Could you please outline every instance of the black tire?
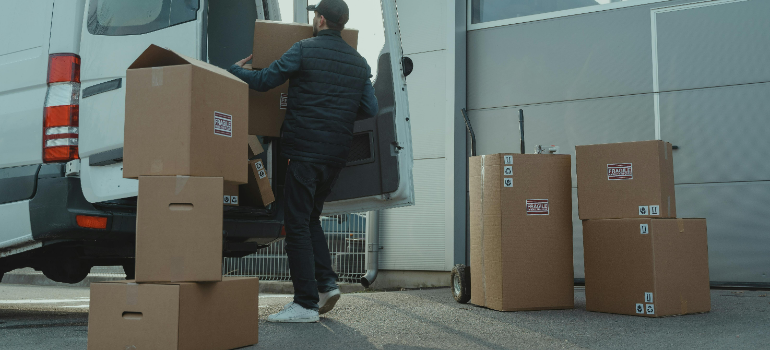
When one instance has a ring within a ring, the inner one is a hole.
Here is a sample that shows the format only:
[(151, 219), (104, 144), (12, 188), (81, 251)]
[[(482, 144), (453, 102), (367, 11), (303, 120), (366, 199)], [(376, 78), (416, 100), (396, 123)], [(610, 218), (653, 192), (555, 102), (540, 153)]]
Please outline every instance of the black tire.
[(454, 299), (459, 303), (465, 304), (470, 300), (471, 296), (470, 267), (468, 267), (463, 264), (458, 264), (453, 267), (451, 273), (450, 286)]
[(130, 262), (125, 263), (122, 265), (124, 272), (126, 275), (126, 280), (131, 280), (135, 279), (135, 263), (134, 259), (131, 259)]
[(91, 267), (82, 264), (78, 261), (71, 261), (67, 263), (51, 264), (42, 269), (43, 274), (48, 278), (56, 282), (74, 284), (80, 282), (86, 278), (90, 271)]

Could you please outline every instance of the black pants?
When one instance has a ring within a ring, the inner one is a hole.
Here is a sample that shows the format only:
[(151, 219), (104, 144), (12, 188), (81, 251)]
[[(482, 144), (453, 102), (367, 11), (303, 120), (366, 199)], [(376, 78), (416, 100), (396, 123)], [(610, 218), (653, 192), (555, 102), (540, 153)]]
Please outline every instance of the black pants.
[(336, 181), (342, 168), (323, 164), (298, 161), (291, 161), (286, 174), (285, 189), (285, 226), (286, 230), (285, 247), (288, 257), (290, 272), (294, 288), (294, 302), (308, 309), (318, 310), (319, 292), (327, 292), (338, 288), (336, 281), (338, 277), (332, 268), (329, 250), (320, 221), (320, 217), (324, 203)]

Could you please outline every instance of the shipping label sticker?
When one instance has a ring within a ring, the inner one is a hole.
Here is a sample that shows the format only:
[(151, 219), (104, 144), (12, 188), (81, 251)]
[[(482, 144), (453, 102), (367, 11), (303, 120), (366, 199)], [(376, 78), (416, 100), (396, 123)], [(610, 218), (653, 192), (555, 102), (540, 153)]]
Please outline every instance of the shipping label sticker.
[(232, 116), (230, 115), (214, 111), (214, 133), (221, 136), (232, 137), (233, 128), (232, 121)]
[(513, 166), (504, 166), (504, 175), (507, 176), (511, 176), (513, 174), (512, 167)]
[(288, 105), (288, 94), (284, 93), (281, 93), (280, 98), (279, 108), (282, 109), (287, 109)]
[(659, 210), (659, 206), (657, 205), (653, 205), (649, 207), (649, 214), (655, 216), (660, 215)]
[(644, 314), (645, 310), (644, 305), (639, 303), (637, 303), (636, 306), (636, 313), (639, 314)]
[(646, 304), (646, 314), (651, 315), (655, 313), (654, 309), (654, 305), (652, 304)]
[(513, 164), (513, 159), (512, 155), (505, 155), (504, 158), (504, 163), (507, 164)]
[(513, 182), (512, 178), (504, 178), (504, 187), (513, 187)]
[(608, 180), (628, 180), (633, 179), (632, 163), (617, 163), (615, 164), (607, 164), (607, 172)]
[(648, 228), (648, 224), (640, 224), (640, 234), (647, 234), (649, 233)]
[(259, 161), (255, 163), (255, 166), (257, 170), (262, 170), (264, 167), (261, 161)]
[(266, 172), (263, 170), (259, 170), (258, 173), (259, 178), (262, 179), (266, 177)]
[(653, 303), (653, 293), (649, 292), (645, 292), (645, 302), (648, 303)]
[(549, 215), (549, 206), (548, 199), (528, 199), (526, 201), (527, 215)]
[(224, 195), (223, 202), (225, 204), (229, 204), (231, 199), (231, 196), (227, 195)]
[(645, 216), (649, 214), (649, 208), (646, 206), (639, 206), (639, 210), (638, 214), (641, 215)]

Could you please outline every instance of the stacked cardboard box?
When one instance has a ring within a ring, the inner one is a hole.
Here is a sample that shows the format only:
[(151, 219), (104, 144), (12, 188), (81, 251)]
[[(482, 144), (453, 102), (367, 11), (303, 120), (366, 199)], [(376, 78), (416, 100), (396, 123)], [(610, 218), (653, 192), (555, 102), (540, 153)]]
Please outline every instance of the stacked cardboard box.
[(222, 243), (223, 201), (226, 183), (231, 194), (233, 185), (247, 183), (247, 167), (248, 89), (246, 84), (222, 69), (152, 45), (127, 70), (124, 154), (124, 178), (139, 178), (139, 189), (137, 207), (135, 280), (92, 284), (88, 344), (89, 349), (131, 348), (198, 349), (228, 349), (250, 345), (258, 342), (258, 301), (259, 281), (255, 278), (222, 278)]
[(710, 299), (705, 219), (677, 219), (674, 187), (672, 144), (661, 141), (637, 142), (583, 146), (576, 147), (576, 165), (578, 185), (579, 216), (583, 223), (583, 237), (585, 264), (586, 308), (591, 311), (654, 317), (710, 311)]
[(565, 309), (574, 307), (572, 243), (571, 157), (567, 155), (549, 155), (496, 154), (469, 158), (471, 274), (471, 303), (502, 311), (556, 309)]

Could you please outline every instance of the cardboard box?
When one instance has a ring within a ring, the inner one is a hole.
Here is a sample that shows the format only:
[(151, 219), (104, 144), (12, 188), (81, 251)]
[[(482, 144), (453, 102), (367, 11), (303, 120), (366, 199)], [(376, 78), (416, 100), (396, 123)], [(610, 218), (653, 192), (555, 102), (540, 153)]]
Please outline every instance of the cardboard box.
[(177, 176), (140, 176), (137, 209), (135, 276), (138, 283), (146, 282), (221, 281), (222, 273), (223, 181), (221, 177), (210, 178)]
[(585, 260), (585, 289), (587, 310), (601, 312), (651, 317), (658, 317), (710, 311), (709, 270), (708, 265), (707, 230), (705, 219), (616, 219), (583, 221), (583, 240)]
[(123, 177), (183, 175), (209, 177), (222, 177), (227, 181), (238, 183), (247, 183), (247, 174), (241, 163), (246, 158), (248, 127), (248, 85), (222, 69), (159, 47), (152, 45), (134, 61), (127, 71), (126, 84)]
[[(311, 24), (290, 23), (261, 20), (257, 20), (255, 24), (252, 69), (265, 69), (273, 62), (278, 59), (296, 43), (313, 36), (313, 29)], [(280, 137), (280, 130), (285, 116), (288, 100), (288, 90), (289, 82), (267, 92), (259, 92), (249, 89), (249, 134), (254, 135)], [(345, 28), (342, 32), (342, 37), (352, 48), (357, 48), (358, 36), (358, 30)]]
[(470, 158), (470, 219), (471, 303), (502, 311), (561, 309), (574, 308), (574, 292), (571, 181), (571, 159), (570, 155), (496, 154)]
[(266, 167), (261, 159), (256, 159), (248, 162), (249, 170), (249, 183), (245, 185), (240, 185), (240, 198), (244, 206), (251, 206), (264, 207), (274, 202), (275, 199), (268, 176)]
[(239, 206), (239, 185), (235, 183), (229, 182), (224, 182), (224, 186), (223, 193), (224, 191), (223, 200), (223, 204), (227, 206)]
[(88, 336), (88, 349), (199, 349), (203, 350), (230, 349), (256, 344), (258, 340), (258, 304), (259, 282), (257, 278), (239, 278), (227, 277), (220, 282), (204, 283), (137, 284), (130, 281), (120, 281), (96, 283), (91, 284)]
[(576, 165), (579, 208), (579, 216), (580, 220), (622, 218), (651, 217), (667, 218), (676, 216), (676, 204), (674, 186), (672, 144), (659, 140), (649, 141), (580, 146), (576, 146)]

